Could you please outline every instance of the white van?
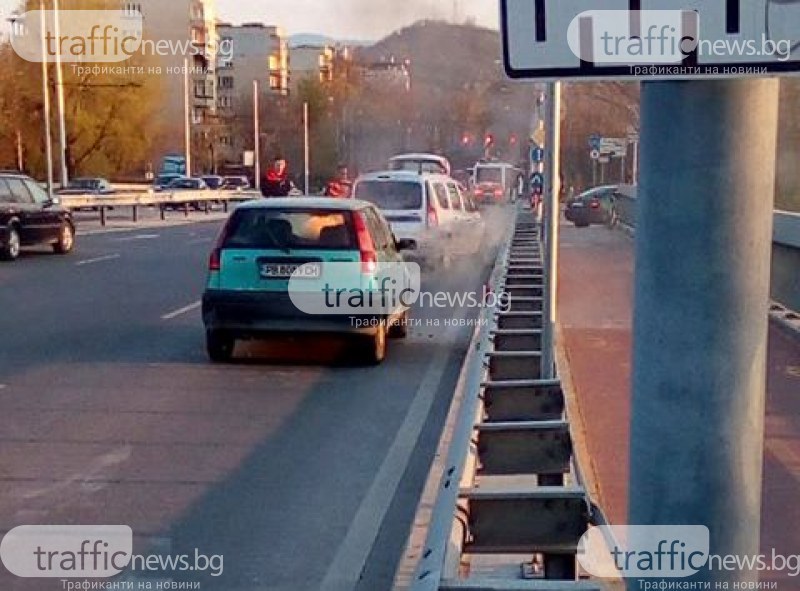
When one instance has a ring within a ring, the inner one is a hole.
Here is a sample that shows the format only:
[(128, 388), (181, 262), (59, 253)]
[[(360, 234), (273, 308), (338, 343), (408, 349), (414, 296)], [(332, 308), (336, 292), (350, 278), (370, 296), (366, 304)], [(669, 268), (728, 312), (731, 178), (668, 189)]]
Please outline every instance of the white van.
[(356, 180), (352, 197), (375, 204), (390, 224), (397, 239), (409, 241), (415, 246), (409, 253), (421, 262), (434, 267), (447, 266), (452, 256), (463, 254), (466, 249), (478, 247), (479, 237), (469, 236), (482, 228), (481, 218), (469, 199), (462, 194), (454, 180), (446, 175), (425, 173), (421, 174), (407, 171), (386, 171), (363, 175)]
[(434, 154), (417, 153), (397, 155), (389, 160), (389, 169), (395, 171), (400, 171), (405, 170), (419, 173), (442, 174), (450, 176), (451, 172), (451, 165), (448, 159)]

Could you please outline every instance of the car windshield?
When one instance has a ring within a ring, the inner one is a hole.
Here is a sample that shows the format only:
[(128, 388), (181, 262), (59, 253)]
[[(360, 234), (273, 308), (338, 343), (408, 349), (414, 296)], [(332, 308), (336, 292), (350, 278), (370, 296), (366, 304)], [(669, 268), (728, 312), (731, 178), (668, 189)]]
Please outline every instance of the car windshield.
[(421, 210), (423, 203), (422, 186), (419, 182), (403, 181), (362, 181), (357, 184), (354, 198), (369, 202), (383, 210)]
[(235, 249), (282, 250), (287, 249), (315, 249), (346, 250), (354, 248), (354, 240), (348, 213), (332, 211), (304, 211), (250, 208), (237, 210), (232, 218), (222, 248)]

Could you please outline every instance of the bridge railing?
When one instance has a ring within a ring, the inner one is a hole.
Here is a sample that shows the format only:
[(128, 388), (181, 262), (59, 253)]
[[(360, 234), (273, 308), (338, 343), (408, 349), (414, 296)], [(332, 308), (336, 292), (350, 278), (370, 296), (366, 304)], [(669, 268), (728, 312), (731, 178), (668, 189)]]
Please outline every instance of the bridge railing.
[[(771, 283), (771, 294), (774, 301), (788, 309), (787, 315), (790, 320), (800, 321), (792, 311), (800, 311), (800, 213), (796, 213), (776, 210), (774, 216), (774, 224)], [(622, 186), (615, 204), (620, 222), (633, 230), (636, 226), (637, 200), (637, 188), (630, 186)]]

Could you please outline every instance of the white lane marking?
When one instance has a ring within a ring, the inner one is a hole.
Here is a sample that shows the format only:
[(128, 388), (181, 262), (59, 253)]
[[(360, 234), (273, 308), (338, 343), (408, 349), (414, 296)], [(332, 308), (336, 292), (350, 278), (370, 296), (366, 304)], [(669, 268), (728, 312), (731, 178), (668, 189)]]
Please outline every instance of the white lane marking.
[(198, 238), (187, 241), (186, 245), (196, 245), (210, 243), (214, 242), (214, 238), (212, 237), (207, 237), (205, 238)]
[(165, 321), (174, 319), (180, 316), (193, 311), (200, 308), (202, 304), (201, 300), (191, 304), (162, 316), (161, 319)]
[(100, 479), (114, 468), (128, 461), (132, 454), (133, 446), (126, 444), (94, 458), (87, 466), (85, 470), (73, 473), (66, 478), (52, 485), (28, 491), (22, 494), (23, 499), (29, 500), (47, 496), (63, 495), (65, 490), (77, 485), (80, 489), (81, 494), (98, 492), (109, 485), (90, 481)]
[(160, 234), (140, 234), (138, 235), (115, 239), (116, 242), (128, 242), (144, 240), (154, 240), (160, 238)]
[(82, 266), (118, 259), (122, 256), (119, 254), (111, 254), (91, 259), (83, 260), (75, 263), (76, 266)]
[[(359, 508), (341, 545), (320, 586), (320, 591), (352, 591), (356, 586), (382, 526), (387, 512), (408, 465), (427, 419), (446, 370), (451, 348), (441, 345), (424, 375), (413, 402), (377, 475)], [(457, 328), (451, 326), (443, 336), (443, 343), (449, 343), (455, 340)]]

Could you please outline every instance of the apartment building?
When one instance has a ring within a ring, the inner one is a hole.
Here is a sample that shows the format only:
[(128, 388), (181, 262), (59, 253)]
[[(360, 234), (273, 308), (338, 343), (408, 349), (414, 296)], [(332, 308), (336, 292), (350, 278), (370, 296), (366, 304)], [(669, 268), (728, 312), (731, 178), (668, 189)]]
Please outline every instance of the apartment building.
[[(144, 38), (143, 51), (150, 64), (161, 66), (161, 82), (164, 104), (161, 113), (164, 123), (165, 134), (160, 151), (183, 153), (185, 144), (184, 135), (184, 83), (182, 69), (186, 59), (191, 69), (189, 99), (193, 141), (203, 143), (217, 124), (217, 99), (216, 76), (217, 53), (220, 47), (216, 27), (216, 0), (122, 0), (122, 10), (132, 12), (137, 11), (142, 14), (144, 23)], [(156, 160), (163, 154), (153, 156)]]
[(239, 162), (244, 151), (253, 149), (252, 138), (242, 131), (252, 125), (249, 112), (253, 104), (253, 82), (258, 81), (261, 98), (287, 96), (289, 92), (289, 59), (288, 40), (282, 28), (256, 23), (234, 25), (227, 23), (217, 23), (217, 32), (222, 46), (232, 49), (228, 54), (218, 56), (217, 69), (217, 82), (218, 92), (217, 101), (218, 111), (224, 130), (220, 138), (222, 160), (228, 163)]
[(289, 52), (290, 57), (291, 87), (295, 90), (300, 82), (307, 79), (314, 79), (322, 83), (333, 81), (336, 52), (334, 47), (327, 45), (300, 45), (291, 48)]

